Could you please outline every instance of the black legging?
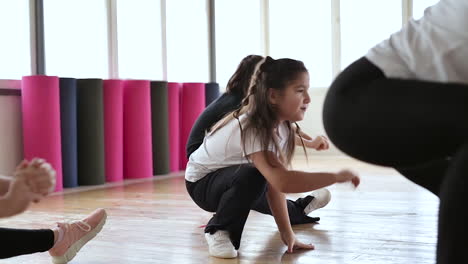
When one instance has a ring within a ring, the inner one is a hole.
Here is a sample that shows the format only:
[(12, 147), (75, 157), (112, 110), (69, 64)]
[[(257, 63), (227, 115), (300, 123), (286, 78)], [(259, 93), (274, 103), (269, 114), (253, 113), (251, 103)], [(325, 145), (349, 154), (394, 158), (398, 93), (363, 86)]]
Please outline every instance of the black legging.
[(1, 244), (0, 249), (0, 258), (7, 258), (21, 255), (34, 253), (47, 251), (53, 247), (54, 243), (54, 234), (52, 230), (48, 229), (29, 230), (25, 229), (20, 229), (0, 228), (0, 240)]
[(437, 255), (437, 264), (453, 263), (468, 263), (468, 257), (466, 253), (468, 232), (466, 207), (468, 200), (468, 146), (466, 142), (468, 138), (468, 84), (444, 83), (387, 78), (381, 70), (365, 58), (361, 58), (346, 69), (338, 76), (331, 86), (325, 100), (323, 112), (324, 127), (331, 141), (341, 150), (347, 154), (363, 161), (395, 168), (406, 177), (429, 190), (440, 197)]

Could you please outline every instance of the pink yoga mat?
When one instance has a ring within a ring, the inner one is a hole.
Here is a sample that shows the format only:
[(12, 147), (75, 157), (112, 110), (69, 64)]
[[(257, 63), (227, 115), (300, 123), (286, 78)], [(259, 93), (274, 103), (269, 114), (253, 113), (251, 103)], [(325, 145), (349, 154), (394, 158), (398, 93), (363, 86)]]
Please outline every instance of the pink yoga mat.
[(203, 111), (205, 107), (205, 83), (184, 83), (183, 86), (181, 95), (180, 116), (180, 129), (181, 133), (180, 148), (180, 164), (179, 166), (180, 170), (185, 170), (187, 162), (186, 153), (186, 145), (189, 134), (192, 127), (198, 117)]
[(182, 85), (181, 83), (168, 82), (168, 107), (169, 121), (168, 119), (169, 127), (169, 141), (170, 163), (170, 171), (172, 172), (179, 171), (180, 164), (179, 160), (180, 152), (180, 106), (180, 96)]
[(56, 172), (56, 191), (61, 191), (63, 187), (61, 149), (60, 107), (59, 86), (59, 79), (55, 76), (38, 76), (24, 76), (22, 79), (22, 100), (23, 132), (24, 154), (25, 159), (30, 160), (35, 157), (43, 158), (52, 165)]
[(104, 130), (105, 152), (105, 164), (106, 182), (115, 182), (123, 180), (123, 103), (123, 80), (104, 80), (103, 85), (104, 109)]
[(124, 83), (124, 166), (124, 178), (145, 178), (153, 176), (152, 160), (151, 115), (150, 92), (150, 81), (142, 80), (126, 80)]

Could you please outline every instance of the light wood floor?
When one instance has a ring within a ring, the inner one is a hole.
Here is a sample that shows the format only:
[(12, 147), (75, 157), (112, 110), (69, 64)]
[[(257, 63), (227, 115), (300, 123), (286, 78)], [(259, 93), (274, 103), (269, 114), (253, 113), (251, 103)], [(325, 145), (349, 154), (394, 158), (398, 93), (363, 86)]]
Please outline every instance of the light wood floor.
[[(129, 263), (133, 264), (144, 263), (312, 263), (328, 264), (337, 263), (355, 264), (376, 263), (382, 264), (391, 263), (434, 263), (436, 238), (438, 199), (427, 191), (411, 183), (391, 169), (376, 167), (341, 157), (310, 157), (308, 166), (302, 158), (296, 160), (295, 167), (300, 169), (336, 171), (344, 167), (351, 168), (362, 176), (361, 186), (355, 192), (350, 185), (336, 185), (329, 188), (332, 192), (332, 200), (328, 206), (312, 214), (321, 217), (320, 224), (297, 225), (294, 229), (300, 241), (315, 243), (316, 250), (286, 254), (272, 217), (251, 212), (243, 235), (239, 259), (223, 260), (209, 257), (201, 226), (209, 220), (210, 214), (199, 209), (191, 200), (186, 191), (182, 174), (128, 183), (123, 186), (108, 186), (95, 189), (82, 188), (49, 197), (20, 216), (0, 220), (0, 226), (22, 228), (50, 228), (55, 221), (79, 218), (98, 207), (105, 207), (108, 212), (108, 220), (101, 233), (83, 248), (71, 263)], [(0, 263), (51, 263), (47, 253), (39, 253), (0, 261)], [(294, 198), (301, 196), (297, 194), (289, 197)]]

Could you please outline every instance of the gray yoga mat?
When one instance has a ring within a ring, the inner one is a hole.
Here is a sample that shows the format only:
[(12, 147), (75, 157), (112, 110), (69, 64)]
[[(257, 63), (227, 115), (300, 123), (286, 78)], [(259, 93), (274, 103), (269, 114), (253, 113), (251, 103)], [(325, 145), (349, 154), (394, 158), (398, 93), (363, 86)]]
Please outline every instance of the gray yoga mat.
[(169, 149), (169, 137), (168, 132), (169, 128), (168, 117), (168, 93), (167, 82), (163, 81), (151, 81), (151, 105), (152, 127), (153, 173), (155, 175), (166, 174), (170, 172)]
[(78, 153), (78, 185), (96, 185), (105, 183), (104, 138), (103, 107), (103, 81), (100, 79), (77, 79), (77, 101)]
[(205, 86), (205, 105), (207, 106), (217, 99), (220, 95), (220, 91), (219, 84), (214, 82), (210, 83), (206, 83)]
[(59, 78), (60, 102), (61, 137), (62, 157), (63, 187), (68, 188), (78, 186), (77, 143), (77, 83), (75, 78)]

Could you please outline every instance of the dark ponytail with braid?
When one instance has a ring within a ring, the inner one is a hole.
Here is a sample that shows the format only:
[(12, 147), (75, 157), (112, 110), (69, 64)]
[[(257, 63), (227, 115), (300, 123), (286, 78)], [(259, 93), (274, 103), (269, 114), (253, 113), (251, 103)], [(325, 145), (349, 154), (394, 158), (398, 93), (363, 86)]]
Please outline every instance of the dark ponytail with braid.
[(248, 91), (249, 86), (251, 78), (254, 73), (255, 68), (259, 61), (261, 61), (264, 57), (257, 55), (248, 55), (240, 62), (235, 72), (231, 77), (228, 82), (226, 88), (226, 93), (232, 93), (239, 94), (240, 98), (244, 98)]
[[(213, 127), (213, 133), (235, 117), (239, 122), (241, 131), (242, 143), (245, 146), (247, 138), (252, 137), (258, 139), (264, 151), (271, 150), (269, 147), (272, 141), (275, 147), (274, 150), (284, 165), (289, 166), (293, 157), (295, 145), (295, 136), (299, 131), (299, 126), (295, 129), (290, 121), (285, 121), (286, 125), (289, 130), (286, 148), (284, 152), (279, 148), (278, 142), (275, 139), (274, 133), (279, 120), (276, 107), (269, 100), (269, 88), (274, 89), (281, 92), (284, 91), (290, 82), (295, 80), (300, 74), (308, 71), (301, 61), (290, 59), (281, 59), (275, 60), (268, 56), (264, 60), (259, 62), (253, 75), (247, 93), (242, 102), (241, 107), (224, 118)], [(239, 116), (245, 113), (249, 113), (241, 124)], [(272, 167), (274, 165), (266, 155), (266, 159)]]

